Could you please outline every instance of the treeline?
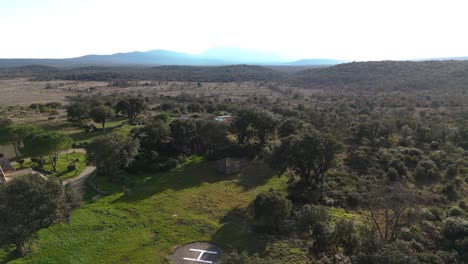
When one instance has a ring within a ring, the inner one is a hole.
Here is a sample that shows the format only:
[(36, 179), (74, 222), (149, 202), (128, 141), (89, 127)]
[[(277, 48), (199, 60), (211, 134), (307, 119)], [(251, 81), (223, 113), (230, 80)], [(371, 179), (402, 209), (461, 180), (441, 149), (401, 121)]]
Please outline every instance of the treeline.
[(468, 84), (468, 61), (425, 61), (421, 62), (403, 61), (380, 61), (376, 62), (356, 62), (337, 65), (332, 67), (309, 69), (295, 73), (290, 77), (289, 82), (294, 85), (303, 87), (314, 88), (340, 88), (366, 90), (404, 90), (441, 89), (458, 89), (465, 88)]
[(0, 68), (0, 78), (25, 77), (40, 81), (57, 80), (102, 81), (140, 81), (144, 80), (165, 81), (212, 82), (270, 81), (275, 81), (284, 83), (288, 85), (309, 88), (322, 88), (326, 89), (333, 88), (366, 91), (374, 90), (379, 91), (443, 89), (462, 89), (468, 85), (468, 61), (424, 61), (420, 62), (404, 61), (381, 61), (377, 62), (354, 62), (328, 67), (311, 68), (299, 71), (293, 66), (294, 70), (290, 70), (286, 67), (266, 67), (250, 65), (237, 65), (210, 67), (184, 66), (132, 67), (101, 67), (93, 66), (73, 68), (57, 68), (46, 66), (35, 65), (12, 68)]
[(67, 69), (42, 66), (29, 66), (14, 68), (8, 68), (0, 69), (0, 77), (28, 77), (38, 81), (61, 80), (96, 81), (111, 81), (124, 80), (128, 81), (143, 80), (169, 81), (208, 82), (231, 82), (254, 81), (261, 81), (278, 80), (283, 78), (283, 73), (269, 68), (259, 66), (247, 65), (232, 65), (230, 66), (208, 67), (182, 66), (163, 66), (147, 68), (148, 67), (84, 67)]

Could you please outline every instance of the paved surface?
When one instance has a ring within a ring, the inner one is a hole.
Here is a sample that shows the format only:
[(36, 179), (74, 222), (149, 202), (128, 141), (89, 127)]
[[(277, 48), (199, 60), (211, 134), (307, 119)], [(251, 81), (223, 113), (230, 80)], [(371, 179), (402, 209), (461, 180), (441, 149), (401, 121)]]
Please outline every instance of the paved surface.
[(67, 185), (79, 193), (82, 194), (84, 193), (84, 185), (87, 178), (92, 175), (92, 174), (96, 169), (96, 167), (92, 166), (87, 166), (80, 174), (79, 176), (74, 178), (68, 179), (63, 182), (63, 185)]
[[(217, 246), (206, 242), (195, 242), (180, 247), (168, 258), (175, 264), (199, 264), (206, 263), (219, 264), (219, 261), (223, 253), (223, 250)], [(218, 254), (213, 254), (215, 252)]]

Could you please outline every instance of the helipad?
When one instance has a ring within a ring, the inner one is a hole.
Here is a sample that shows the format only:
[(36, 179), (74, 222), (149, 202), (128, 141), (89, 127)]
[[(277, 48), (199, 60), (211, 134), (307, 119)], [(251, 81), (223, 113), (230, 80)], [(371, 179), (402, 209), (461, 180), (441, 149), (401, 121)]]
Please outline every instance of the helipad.
[(169, 259), (175, 264), (218, 264), (223, 252), (223, 250), (217, 246), (206, 242), (194, 242), (196, 243), (191, 243), (178, 248), (176, 250), (173, 255), (169, 256)]

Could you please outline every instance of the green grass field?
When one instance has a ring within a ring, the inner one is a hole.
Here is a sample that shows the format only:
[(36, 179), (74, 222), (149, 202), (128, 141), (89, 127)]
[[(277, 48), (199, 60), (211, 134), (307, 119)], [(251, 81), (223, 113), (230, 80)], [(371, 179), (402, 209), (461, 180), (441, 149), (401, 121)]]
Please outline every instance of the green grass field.
[[(74, 212), (70, 223), (61, 223), (40, 231), (37, 239), (31, 243), (32, 252), (27, 257), (15, 259), (10, 263), (166, 263), (166, 258), (176, 247), (195, 241), (210, 241), (227, 249), (255, 249), (266, 246), (259, 237), (249, 230), (239, 215), (239, 211), (245, 210), (259, 192), (267, 192), (270, 188), (285, 191), (286, 177), (276, 177), (274, 172), (261, 163), (255, 163), (248, 166), (243, 173), (234, 177), (226, 177), (216, 172), (214, 164), (199, 157), (192, 157), (173, 171), (152, 175), (129, 175), (131, 189), (127, 197), (120, 191), (120, 187), (109, 184), (105, 179), (99, 177), (94, 180), (99, 188), (113, 193), (94, 201), (88, 198), (82, 207)], [(5, 262), (14, 256), (10, 248), (5, 248), (0, 251), (0, 263)], [(86, 197), (94, 196), (89, 190)]]

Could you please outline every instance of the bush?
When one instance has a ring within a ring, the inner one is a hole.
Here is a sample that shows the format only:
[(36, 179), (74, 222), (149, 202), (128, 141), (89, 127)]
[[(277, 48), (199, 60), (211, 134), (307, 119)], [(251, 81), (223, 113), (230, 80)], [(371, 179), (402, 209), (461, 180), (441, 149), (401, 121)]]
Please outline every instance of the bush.
[(397, 181), (399, 178), (399, 174), (396, 169), (392, 168), (390, 168), (387, 173), (387, 178), (391, 181)]
[(224, 264), (273, 264), (277, 263), (272, 260), (260, 258), (258, 254), (253, 255), (249, 256), (247, 252), (245, 252), (239, 253), (235, 251), (225, 255), (224, 256), (219, 263)]
[(323, 252), (326, 251), (334, 246), (333, 239), (333, 233), (331, 229), (329, 227), (327, 223), (323, 222), (319, 222), (314, 225), (312, 232), (312, 238), (314, 239), (313, 248), (319, 252)]
[(448, 212), (448, 216), (451, 217), (455, 217), (464, 216), (465, 214), (464, 210), (457, 206), (453, 206), (455, 207), (450, 208)]
[(263, 227), (270, 229), (274, 229), (274, 231), (278, 231), (280, 224), (281, 226), (290, 215), (292, 210), (292, 205), (291, 201), (285, 198), (280, 194), (271, 190), (268, 194), (259, 194), (256, 198), (254, 202), (255, 219), (258, 224)]
[(423, 210), (421, 214), (422, 217), (427, 220), (430, 221), (434, 222), (435, 221), (442, 221), (444, 217), (442, 216), (444, 215), (442, 209), (435, 207), (432, 208)]
[(177, 159), (173, 158), (169, 158), (166, 162), (162, 163), (159, 164), (161, 170), (164, 171), (168, 171), (172, 169), (177, 167), (179, 163), (179, 161)]
[(400, 241), (396, 241), (391, 243), (383, 244), (377, 251), (366, 254), (364, 253), (360, 253), (353, 257), (353, 263), (362, 264), (422, 264), (415, 255), (413, 251), (409, 242)]
[(358, 242), (354, 226), (354, 224), (351, 220), (341, 219), (336, 223), (334, 233), (335, 244), (343, 247), (346, 254), (352, 254)]
[(296, 213), (297, 227), (298, 231), (302, 233), (311, 233), (315, 226), (316, 225), (321, 223), (325, 223), (329, 222), (331, 218), (327, 208), (322, 206), (305, 205)]
[(458, 166), (454, 165), (450, 165), (447, 170), (446, 175), (447, 178), (449, 179), (453, 179), (459, 174), (459, 170)]
[(459, 195), (454, 183), (452, 182), (444, 186), (444, 187), (442, 190), (442, 192), (447, 198), (448, 199), (452, 201), (456, 201), (458, 199)]
[(425, 183), (430, 182), (438, 181), (440, 178), (440, 174), (438, 171), (437, 167), (432, 160), (425, 160), (425, 161), (421, 161), (416, 168), (414, 173), (416, 181)]
[(444, 237), (448, 240), (454, 241), (455, 240), (459, 239), (463, 239), (468, 236), (468, 221), (465, 219), (458, 217), (451, 217), (442, 222), (442, 227), (441, 232)]

